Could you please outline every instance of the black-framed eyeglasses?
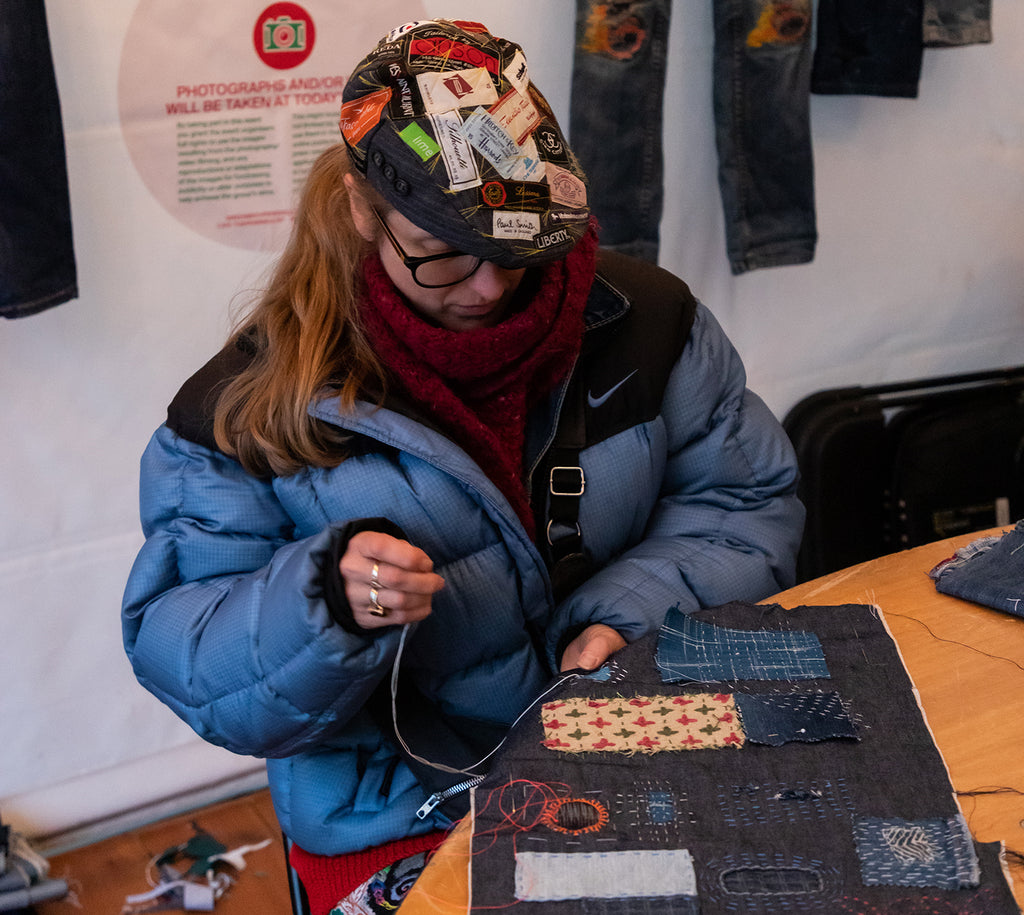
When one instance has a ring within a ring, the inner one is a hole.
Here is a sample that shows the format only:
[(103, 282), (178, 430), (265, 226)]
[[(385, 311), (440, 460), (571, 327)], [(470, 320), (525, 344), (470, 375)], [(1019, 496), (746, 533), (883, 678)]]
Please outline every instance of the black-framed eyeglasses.
[(456, 285), (470, 277), (479, 267), (483, 260), (479, 257), (461, 252), (450, 252), (433, 255), (416, 257), (407, 254), (384, 219), (375, 207), (371, 207), (373, 213), (405, 267), (410, 270), (414, 282), (421, 287), (431, 289)]

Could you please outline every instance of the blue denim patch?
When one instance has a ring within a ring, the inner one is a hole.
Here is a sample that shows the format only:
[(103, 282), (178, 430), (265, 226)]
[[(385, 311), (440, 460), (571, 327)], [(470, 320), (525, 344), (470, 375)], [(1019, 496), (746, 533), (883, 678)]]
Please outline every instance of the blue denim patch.
[(697, 682), (712, 682), (742, 680), (772, 681), (777, 680), (801, 680), (830, 677), (820, 642), (812, 632), (759, 630), (755, 631), (729, 629), (702, 622), (674, 607), (667, 613), (657, 641), (655, 660), (664, 683), (685, 680)]
[(750, 742), (778, 747), (790, 742), (812, 742), (840, 738), (858, 738), (857, 728), (836, 692), (747, 695), (736, 693), (734, 697), (747, 738)]
[(861, 817), (854, 822), (854, 833), (864, 885), (871, 885), (935, 887), (952, 890), (978, 886), (980, 882), (980, 868), (969, 831), (962, 817), (910, 820), (891, 818)]

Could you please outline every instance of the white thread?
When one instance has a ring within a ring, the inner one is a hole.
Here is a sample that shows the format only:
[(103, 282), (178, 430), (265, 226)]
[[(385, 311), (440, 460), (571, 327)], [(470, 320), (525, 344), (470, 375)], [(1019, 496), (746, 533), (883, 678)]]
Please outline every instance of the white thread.
[(391, 700), (392, 722), (396, 738), (401, 746), (410, 757), (420, 763), (450, 774), (480, 776), (485, 773), (472, 771), (480, 766), (498, 752), (508, 738), (508, 734), (537, 703), (541, 701), (549, 694), (567, 682), (580, 678), (579, 674), (571, 673), (559, 679), (545, 690), (524, 709), (511, 725), (507, 734), (491, 751), (469, 767), (463, 769), (451, 767), (425, 759), (413, 752), (400, 733), (397, 718), (397, 695), (400, 661), (404, 652), (406, 638), (411, 624), (407, 623), (403, 626), (397, 653), (393, 665), (390, 684), (391, 690)]

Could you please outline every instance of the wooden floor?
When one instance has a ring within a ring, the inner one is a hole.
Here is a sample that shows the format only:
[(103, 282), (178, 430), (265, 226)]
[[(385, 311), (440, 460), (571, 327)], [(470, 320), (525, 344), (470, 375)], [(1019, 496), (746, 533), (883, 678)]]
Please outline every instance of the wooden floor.
[(281, 835), (267, 789), (156, 823), (110, 839), (51, 858), (51, 877), (65, 879), (74, 891), (63, 900), (37, 904), (32, 911), (42, 915), (120, 915), (127, 896), (149, 891), (151, 887), (147, 880), (147, 865), (168, 849), (183, 843), (195, 834), (193, 823), (231, 849), (271, 840), (269, 845), (246, 856), (244, 870), (223, 869), (236, 878), (236, 883), (215, 904), (216, 915), (291, 915), (286, 865)]

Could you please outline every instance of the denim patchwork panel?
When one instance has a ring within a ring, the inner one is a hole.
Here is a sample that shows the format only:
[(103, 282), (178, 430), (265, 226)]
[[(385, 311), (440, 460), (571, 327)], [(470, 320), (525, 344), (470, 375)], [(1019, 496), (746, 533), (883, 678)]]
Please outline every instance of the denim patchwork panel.
[[(653, 633), (626, 646), (613, 656), (618, 682), (572, 674), (559, 681), (520, 719), (473, 796), (471, 870), (472, 912), (493, 912), (515, 906), (517, 915), (779, 915), (922, 913), (930, 915), (1020, 915), (1000, 867), (998, 844), (974, 844), (964, 825), (948, 774), (929, 732), (895, 645), (874, 608), (866, 606), (784, 608), (735, 603), (671, 617), (667, 629), (698, 622), (688, 633), (708, 639), (714, 650), (698, 656), (695, 676), (707, 676), (712, 655), (716, 675), (765, 671), (765, 645), (774, 646), (796, 675), (821, 674), (828, 659), (828, 691), (802, 680), (747, 680), (735, 690), (666, 683), (656, 657), (665, 633)], [(711, 737), (735, 708), (741, 745), (723, 744), (717, 752), (692, 752), (687, 738)], [(774, 672), (780, 667), (769, 648), (766, 661)]]
[(979, 865), (968, 829), (962, 817), (909, 820), (894, 818), (863, 817), (855, 821), (855, 838), (865, 885), (889, 885), (945, 888), (952, 890), (978, 886), (980, 879)]
[(656, 661), (664, 682), (690, 681), (697, 682), (715, 682), (745, 680), (773, 681), (778, 680), (803, 680), (829, 677), (829, 672), (819, 639), (811, 632), (729, 629), (700, 621), (674, 607), (667, 614), (657, 642)]
[(776, 746), (795, 741), (810, 742), (841, 738), (857, 738), (857, 727), (837, 693), (823, 693), (797, 693), (756, 695), (736, 694), (734, 698), (740, 713), (742, 725), (748, 740), (754, 743)]

